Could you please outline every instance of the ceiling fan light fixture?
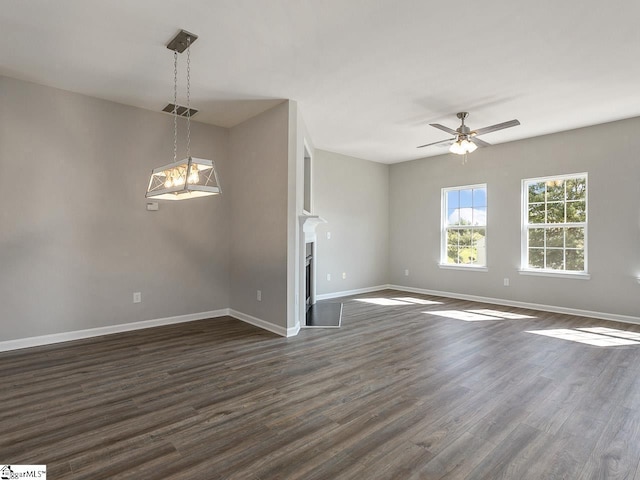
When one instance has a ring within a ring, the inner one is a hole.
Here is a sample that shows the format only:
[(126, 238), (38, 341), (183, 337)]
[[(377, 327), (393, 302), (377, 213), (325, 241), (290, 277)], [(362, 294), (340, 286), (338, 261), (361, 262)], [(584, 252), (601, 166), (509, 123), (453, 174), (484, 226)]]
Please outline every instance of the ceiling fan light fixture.
[(428, 147), (434, 145), (438, 145), (447, 142), (453, 142), (448, 150), (453, 154), (463, 155), (474, 152), (479, 147), (489, 147), (491, 144), (475, 137), (489, 133), (520, 125), (520, 122), (516, 119), (482, 128), (473, 130), (465, 125), (465, 119), (469, 116), (468, 112), (460, 112), (456, 115), (461, 121), (461, 125), (455, 130), (440, 124), (434, 123), (429, 125), (433, 127), (453, 135), (453, 138), (421, 145), (416, 148)]
[(477, 149), (477, 145), (471, 141), (466, 137), (459, 137), (450, 147), (449, 151), (454, 154), (463, 155), (469, 153), (471, 153)]

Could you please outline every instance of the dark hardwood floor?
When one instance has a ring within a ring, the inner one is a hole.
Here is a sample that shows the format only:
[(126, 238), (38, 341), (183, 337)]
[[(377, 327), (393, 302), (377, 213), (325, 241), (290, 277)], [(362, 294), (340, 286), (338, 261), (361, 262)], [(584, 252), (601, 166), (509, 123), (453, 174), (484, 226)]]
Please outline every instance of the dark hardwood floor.
[[(230, 318), (194, 322), (0, 354), (0, 463), (47, 464), (49, 479), (261, 479), (617, 479), (640, 480), (640, 344), (597, 346), (530, 332), (565, 329), (557, 334), (607, 345), (640, 330), (639, 326), (390, 291), (345, 298), (341, 329), (302, 330), (296, 338), (284, 339)], [(593, 333), (575, 329), (600, 327), (619, 329)]]

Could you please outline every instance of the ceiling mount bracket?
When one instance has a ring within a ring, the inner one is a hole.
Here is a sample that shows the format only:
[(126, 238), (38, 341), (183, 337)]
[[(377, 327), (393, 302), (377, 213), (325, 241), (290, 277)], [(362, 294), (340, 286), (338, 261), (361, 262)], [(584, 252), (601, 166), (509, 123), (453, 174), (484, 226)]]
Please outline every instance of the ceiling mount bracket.
[[(187, 48), (189, 44), (193, 44), (197, 40), (198, 36), (182, 29), (167, 45), (167, 48), (173, 51), (177, 51), (179, 53), (183, 53)], [(189, 37), (190, 41), (188, 42)]]

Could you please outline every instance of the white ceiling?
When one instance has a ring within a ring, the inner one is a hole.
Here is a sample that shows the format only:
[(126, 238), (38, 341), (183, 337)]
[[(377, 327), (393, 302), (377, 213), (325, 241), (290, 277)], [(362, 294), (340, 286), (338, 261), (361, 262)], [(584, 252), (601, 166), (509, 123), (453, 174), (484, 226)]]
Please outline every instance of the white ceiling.
[(640, 3), (636, 0), (540, 0), (533, 2), (502, 0), (449, 2), (420, 0), (4, 0), (0, 10), (0, 74), (157, 111), (172, 101), (173, 57), (164, 45), (182, 28), (200, 36), (192, 49), (192, 105), (200, 110), (195, 120), (230, 127), (286, 99), (297, 100), (315, 146), (327, 150), (387, 163), (446, 153), (442, 146), (417, 150), (415, 146), (444, 139), (449, 135), (427, 125), (434, 122), (457, 128), (456, 111), (469, 110), (468, 125), (475, 129), (517, 117), (523, 125), (481, 137), (490, 143), (500, 143), (640, 115)]

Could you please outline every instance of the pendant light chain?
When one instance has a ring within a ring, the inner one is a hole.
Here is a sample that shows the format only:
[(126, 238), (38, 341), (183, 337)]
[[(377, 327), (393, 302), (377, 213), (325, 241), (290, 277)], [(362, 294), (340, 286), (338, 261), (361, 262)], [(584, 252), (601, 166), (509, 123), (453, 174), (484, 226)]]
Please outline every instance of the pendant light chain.
[(174, 164), (177, 160), (177, 70), (178, 54), (177, 50), (174, 50), (174, 107), (173, 111), (174, 125)]
[(190, 118), (191, 114), (190, 103), (190, 50), (191, 38), (189, 35), (187, 38), (187, 158), (191, 158), (190, 151)]

